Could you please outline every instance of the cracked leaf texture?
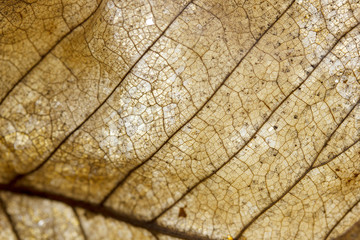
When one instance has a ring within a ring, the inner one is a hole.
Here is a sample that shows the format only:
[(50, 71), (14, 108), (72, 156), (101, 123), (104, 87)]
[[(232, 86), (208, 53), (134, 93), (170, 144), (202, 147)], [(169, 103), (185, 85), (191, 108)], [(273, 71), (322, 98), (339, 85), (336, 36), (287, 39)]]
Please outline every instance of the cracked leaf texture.
[(162, 240), (195, 239), (360, 239), (360, 70), (360, 2), (356, 0), (234, 0), (228, 1), (214, 0), (0, 0), (0, 239), (145, 239)]

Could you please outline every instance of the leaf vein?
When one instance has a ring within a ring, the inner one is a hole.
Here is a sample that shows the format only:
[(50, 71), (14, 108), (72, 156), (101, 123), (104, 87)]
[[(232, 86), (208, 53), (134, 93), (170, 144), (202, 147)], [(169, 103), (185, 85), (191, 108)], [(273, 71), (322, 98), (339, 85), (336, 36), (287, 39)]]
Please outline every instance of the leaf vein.
[(12, 231), (14, 234), (17, 240), (20, 240), (21, 239), (18, 232), (12, 219), (10, 215), (7, 210), (7, 208), (4, 202), (1, 198), (0, 196), (0, 209), (1, 207), (6, 217), (10, 224)]
[(77, 28), (81, 26), (91, 18), (99, 8), (103, 0), (101, 0), (98, 4), (94, 11), (86, 18), (84, 20), (74, 27), (67, 33), (60, 38), (47, 52), (43, 54), (39, 60), (31, 67), (25, 73), (9, 90), (0, 101), (0, 105), (2, 105), (2, 104), (5, 100), (13, 91), (16, 87), (21, 82), (38, 66), (60, 43), (61, 42), (74, 32)]
[(216, 89), (197, 111), (183, 124), (165, 141), (163, 143), (160, 147), (145, 160), (130, 170), (105, 196), (101, 202), (102, 206), (108, 199), (115, 191), (115, 190), (125, 183), (128, 178), (129, 178), (131, 174), (144, 165), (154, 157), (171, 139), (199, 113), (207, 104), (214, 96), (225, 83), (227, 80), (246, 57), (262, 38), (274, 25), (288, 10), (294, 3), (296, 1), (292, 1), (290, 5), (286, 8), (284, 12), (280, 15), (277, 18), (266, 30), (255, 42), (246, 53), (235, 66), (226, 76)]
[(313, 160), (310, 166), (304, 172), (291, 186), (286, 189), (282, 195), (273, 202), (267, 206), (259, 213), (247, 224), (244, 227), (234, 239), (238, 240), (246, 230), (247, 229), (262, 215), (268, 210), (272, 207), (278, 202), (294, 188), (310, 171), (314, 169), (313, 165), (327, 145), (327, 143), (331, 140), (332, 136), (336, 133), (337, 130), (351, 113), (355, 108), (356, 106), (360, 104), (360, 99), (357, 99), (359, 100), (355, 103), (347, 114), (337, 126), (331, 134), (326, 140), (322, 147), (318, 153)]
[(182, 10), (176, 15), (165, 29), (152, 43), (136, 61), (126, 73), (122, 79), (113, 89), (110, 93), (92, 112), (74, 129), (68, 134), (65, 137), (54, 149), (44, 161), (43, 161), (34, 168), (26, 173), (20, 174), (15, 177), (11, 180), (9, 184), (12, 185), (16, 184), (19, 180), (37, 171), (38, 170), (47, 163), (50, 159), (57, 151), (67, 140), (71, 136), (79, 129), (98, 111), (107, 101), (114, 93), (116, 90), (121, 84), (126, 77), (130, 74), (132, 70), (137, 64), (151, 49), (160, 38), (164, 35), (167, 30), (172, 24), (182, 13), (192, 2), (193, 0), (188, 3), (188, 4), (184, 6)]

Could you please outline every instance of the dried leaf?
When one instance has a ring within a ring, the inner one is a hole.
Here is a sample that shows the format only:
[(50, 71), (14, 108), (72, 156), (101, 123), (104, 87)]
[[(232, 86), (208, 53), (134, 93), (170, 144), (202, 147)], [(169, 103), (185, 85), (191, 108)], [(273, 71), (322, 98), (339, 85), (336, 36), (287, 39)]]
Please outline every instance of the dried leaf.
[[(26, 239), (301, 239), (332, 239), (341, 236), (358, 236), (355, 223), (359, 220), (360, 184), (360, 3), (356, 1), (275, 0), (235, 1), (205, 0), (87, 0), (17, 1), (0, 1), (0, 73), (2, 86), (0, 90), (0, 213), (1, 238)], [(355, 230), (346, 231), (353, 225)]]

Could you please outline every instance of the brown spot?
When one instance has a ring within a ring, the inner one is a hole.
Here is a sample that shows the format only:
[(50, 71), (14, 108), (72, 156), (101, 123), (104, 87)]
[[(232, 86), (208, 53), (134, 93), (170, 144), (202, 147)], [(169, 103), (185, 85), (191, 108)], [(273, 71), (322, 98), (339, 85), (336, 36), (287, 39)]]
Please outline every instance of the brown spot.
[(187, 216), (186, 212), (185, 211), (186, 205), (185, 207), (181, 207), (179, 210), (179, 212), (178, 217), (182, 217), (186, 218)]

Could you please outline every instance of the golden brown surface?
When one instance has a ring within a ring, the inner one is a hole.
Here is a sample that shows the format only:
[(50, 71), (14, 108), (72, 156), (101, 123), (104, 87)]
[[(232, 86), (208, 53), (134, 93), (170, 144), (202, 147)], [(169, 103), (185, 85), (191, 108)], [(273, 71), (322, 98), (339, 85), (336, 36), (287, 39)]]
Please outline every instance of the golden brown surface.
[(0, 1), (0, 239), (272, 239), (333, 239), (343, 234), (360, 219), (360, 1), (273, 0), (233, 1), (211, 0), (87, 0), (17, 1)]

